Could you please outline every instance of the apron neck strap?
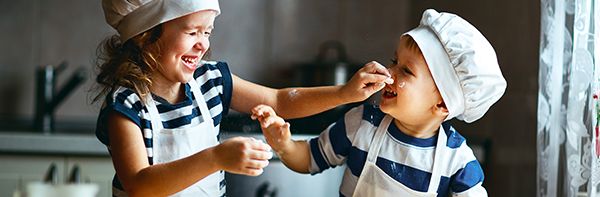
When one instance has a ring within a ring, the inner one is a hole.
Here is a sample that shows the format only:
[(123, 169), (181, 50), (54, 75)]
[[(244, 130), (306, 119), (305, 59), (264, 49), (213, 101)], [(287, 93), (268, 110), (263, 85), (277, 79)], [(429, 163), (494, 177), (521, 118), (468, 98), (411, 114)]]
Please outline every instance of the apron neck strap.
[(438, 187), (441, 179), (442, 174), (441, 176), (442, 167), (447, 167), (445, 159), (445, 153), (447, 141), (447, 136), (444, 130), (442, 125), (440, 125), (438, 133), (437, 141), (435, 149), (435, 153), (432, 170), (431, 177), (428, 190), (430, 192), (437, 192)]
[[(193, 79), (188, 82), (191, 91), (194, 96), (194, 100), (199, 108), (203, 119), (205, 123), (213, 124), (212, 119), (204, 98), (202, 94), (201, 95), (201, 90), (195, 79)], [(156, 129), (160, 130), (164, 128), (162, 123), (162, 119), (161, 119), (155, 103), (150, 92), (146, 97), (146, 106), (148, 110), (151, 120), (150, 120), (153, 130)]]
[(194, 78), (187, 83), (190, 85), (190, 89), (195, 98), (196, 99), (194, 99), (197, 105), (200, 109), (201, 114), (205, 122), (210, 122), (212, 125), (212, 118), (209, 111), (203, 95), (201, 92), (200, 86), (199, 86)]
[(152, 126), (152, 130), (161, 130), (164, 128), (158, 111), (154, 100), (152, 97), (152, 93), (148, 93), (145, 100), (146, 107), (150, 116), (150, 121)]
[(386, 115), (380, 123), (376, 130), (372, 141), (369, 147), (367, 158), (368, 159), (366, 160), (371, 162), (376, 163), (377, 158), (384, 138), (388, 128), (390, 124), (393, 119), (390, 115)]
[[(444, 151), (446, 150), (447, 136), (444, 130), (442, 125), (440, 125), (435, 150), (434, 160), (431, 175), (428, 189), (428, 193), (436, 193), (441, 179), (441, 175), (442, 167), (446, 166), (445, 163), (446, 163), (444, 155), (445, 155)], [(377, 158), (387, 130), (393, 119), (390, 115), (386, 115), (381, 122), (377, 128), (372, 141), (370, 145), (366, 161), (376, 163)]]

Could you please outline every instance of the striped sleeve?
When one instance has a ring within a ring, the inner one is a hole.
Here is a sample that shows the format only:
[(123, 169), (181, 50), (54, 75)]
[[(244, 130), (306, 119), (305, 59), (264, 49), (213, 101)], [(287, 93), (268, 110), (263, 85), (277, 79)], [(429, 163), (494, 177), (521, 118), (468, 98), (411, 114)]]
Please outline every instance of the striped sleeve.
[(108, 132), (107, 128), (108, 116), (112, 111), (119, 113), (133, 122), (141, 128), (143, 124), (147, 122), (140, 118), (141, 115), (146, 109), (138, 95), (132, 90), (124, 87), (120, 87), (110, 94), (107, 95), (104, 106), (100, 112), (97, 123), (96, 136), (103, 144), (107, 145), (109, 144), (108, 137)]
[(470, 148), (465, 145), (460, 148), (468, 150), (460, 150), (463, 154), (461, 160), (466, 161), (450, 178), (450, 189), (454, 197), (455, 196), (467, 197), (472, 196), (487, 196), (487, 193), (485, 189), (482, 185), (484, 179), (484, 175), (483, 170), (478, 162), (475, 158)]
[(311, 160), (310, 173), (315, 174), (319, 173), (329, 168), (344, 164), (345, 161), (352, 147), (352, 142), (356, 134), (361, 122), (364, 107), (362, 105), (348, 111), (341, 119), (331, 125), (320, 134), (319, 136), (308, 141), (311, 155)]
[(118, 89), (113, 93), (113, 100), (112, 104), (108, 106), (118, 112), (125, 116), (135, 123), (141, 128), (141, 122), (140, 114), (146, 109), (138, 95), (130, 89), (124, 88), (122, 87)]

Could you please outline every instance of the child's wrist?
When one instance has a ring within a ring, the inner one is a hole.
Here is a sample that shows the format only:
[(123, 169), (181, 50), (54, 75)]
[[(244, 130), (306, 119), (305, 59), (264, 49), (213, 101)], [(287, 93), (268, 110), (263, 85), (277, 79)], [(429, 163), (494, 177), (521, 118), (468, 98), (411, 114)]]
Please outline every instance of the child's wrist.
[(295, 141), (289, 140), (285, 142), (284, 142), (280, 145), (278, 149), (275, 150), (276, 154), (280, 157), (282, 157), (286, 155), (286, 154), (290, 152), (290, 150), (293, 150), (294, 142)]
[(347, 87), (348, 89), (347, 84), (343, 84), (345, 85), (340, 85), (336, 86), (337, 88), (337, 90), (336, 95), (340, 95), (342, 96), (337, 98), (341, 98), (341, 104), (345, 104), (354, 102), (353, 99), (354, 99), (352, 94), (348, 94), (347, 91), (348, 93)]
[(222, 167), (219, 160), (217, 159), (220, 159), (216, 156), (220, 155), (216, 152), (216, 147), (210, 147), (204, 150), (206, 151), (200, 151), (205, 153), (209, 159), (206, 161), (209, 161), (207, 167), (213, 171), (217, 171), (222, 170)]

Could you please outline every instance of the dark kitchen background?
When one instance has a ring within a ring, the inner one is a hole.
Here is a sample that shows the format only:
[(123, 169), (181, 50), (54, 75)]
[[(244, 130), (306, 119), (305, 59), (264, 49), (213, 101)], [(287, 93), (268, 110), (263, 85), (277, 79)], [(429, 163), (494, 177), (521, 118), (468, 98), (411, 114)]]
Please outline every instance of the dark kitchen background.
[[(220, 0), (222, 14), (216, 19), (214, 32), (211, 37), (212, 59), (228, 62), (233, 73), (247, 80), (273, 87), (284, 87), (302, 85), (336, 84), (350, 76), (360, 65), (372, 60), (388, 64), (401, 34), (417, 25), (424, 10), (429, 8), (456, 13), (474, 24), (490, 41), (496, 50), (501, 68), (508, 83), (507, 91), (499, 102), (493, 106), (483, 119), (468, 125), (457, 121), (455, 125), (468, 141), (483, 147), (486, 178), (484, 184), (491, 196), (534, 196), (536, 183), (536, 118), (540, 23), (540, 1), (499, 0), (489, 1), (465, 0), (376, 0), (370, 1), (346, 0)], [(55, 91), (59, 91), (69, 84), (73, 85), (73, 91), (64, 90), (65, 96), (55, 107), (55, 130), (60, 131), (66, 136), (71, 132), (81, 135), (92, 135), (99, 106), (90, 102), (96, 92), (89, 92), (94, 82), (96, 49), (101, 40), (115, 32), (105, 23), (99, 0), (0, 0), (0, 123), (0, 131), (35, 133), (34, 124), (37, 98), (36, 72), (48, 65), (64, 65), (56, 76)], [(311, 135), (317, 133), (350, 106), (344, 106), (310, 118), (291, 121), (295, 133)], [(257, 126), (244, 115), (233, 112), (222, 125), (225, 131), (248, 133), (257, 132)], [(0, 160), (37, 159), (36, 151), (22, 151), (8, 147), (0, 151)], [(85, 158), (78, 163), (87, 163), (90, 159), (103, 158), (102, 154), (89, 156), (82, 152), (73, 156)], [(14, 190), (13, 182), (0, 180), (0, 189)], [(59, 153), (59, 162), (74, 157), (69, 153)], [(73, 79), (76, 73), (86, 75), (84, 83)], [(54, 153), (43, 153), (40, 157), (56, 157)], [(7, 174), (0, 171), (0, 177)]]

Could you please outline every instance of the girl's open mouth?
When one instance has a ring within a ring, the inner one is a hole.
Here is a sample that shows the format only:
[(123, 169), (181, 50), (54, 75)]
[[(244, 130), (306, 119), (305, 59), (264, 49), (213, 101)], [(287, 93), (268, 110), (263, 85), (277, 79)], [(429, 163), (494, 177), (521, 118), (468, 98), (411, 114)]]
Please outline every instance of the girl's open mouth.
[(181, 61), (182, 59), (183, 64), (187, 67), (193, 70), (196, 69), (196, 65), (198, 64), (198, 56), (182, 56)]

